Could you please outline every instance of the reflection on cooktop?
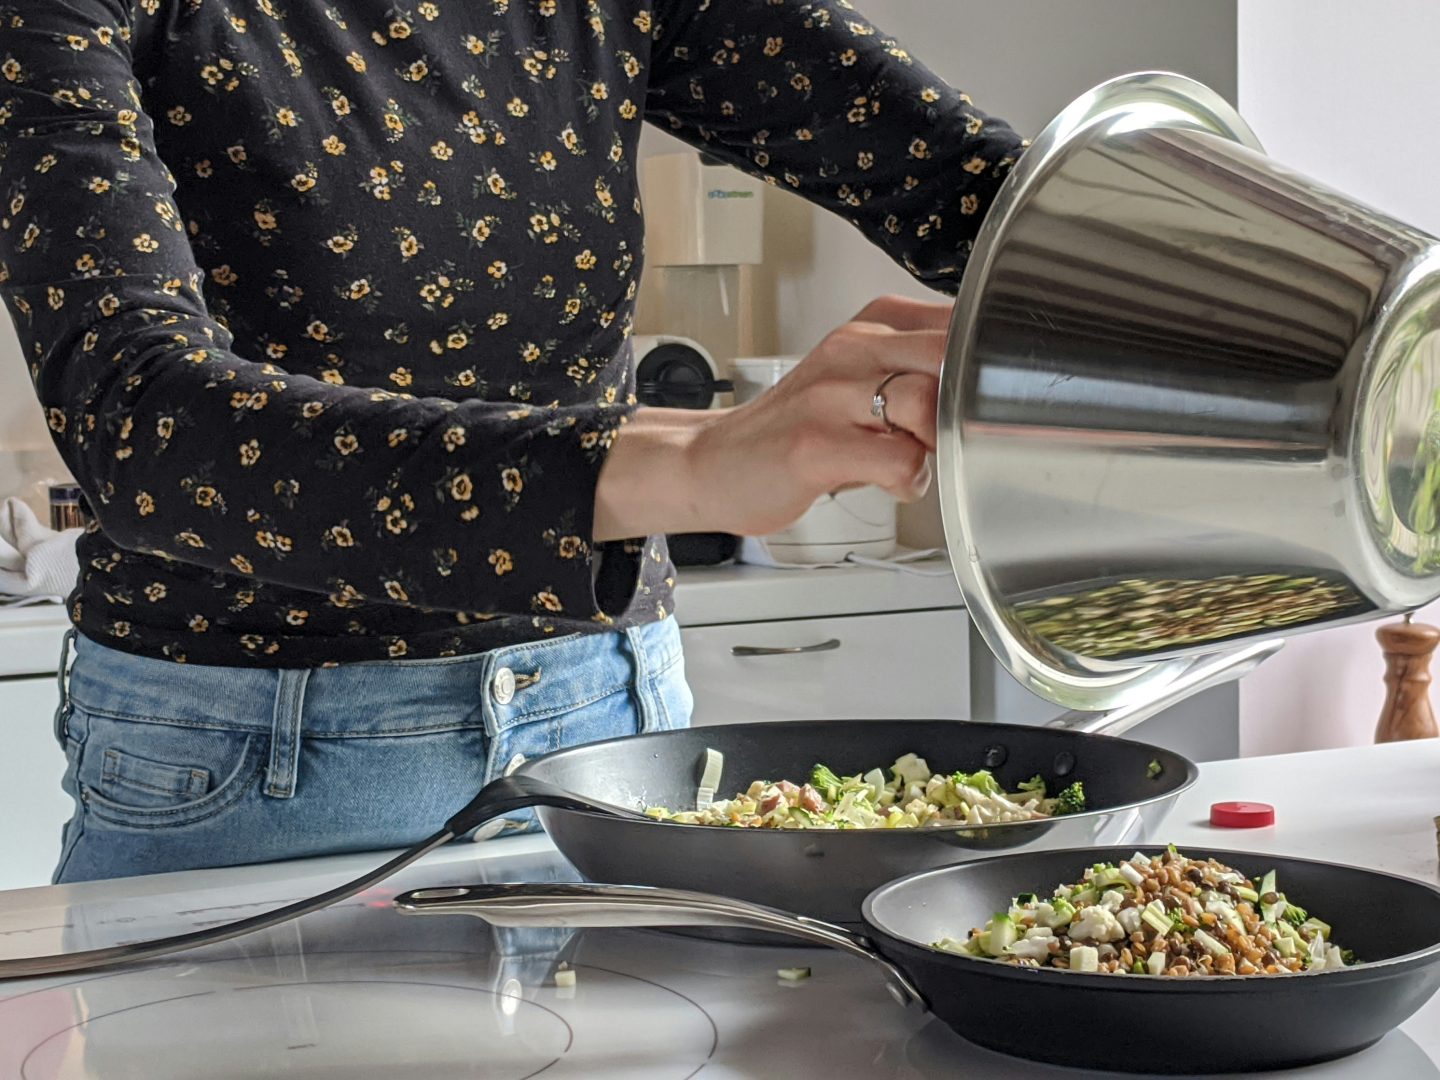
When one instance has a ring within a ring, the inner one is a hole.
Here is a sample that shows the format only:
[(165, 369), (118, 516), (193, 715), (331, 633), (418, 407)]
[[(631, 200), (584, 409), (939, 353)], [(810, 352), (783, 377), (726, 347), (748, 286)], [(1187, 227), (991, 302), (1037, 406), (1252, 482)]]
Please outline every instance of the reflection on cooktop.
[[(0, 1075), (28, 1080), (179, 1080), (198, 1076), (226, 1080), (259, 1076), (404, 1075), (422, 1061), (425, 1077), (477, 1076), (506, 1080), (534, 1077), (569, 1080), (601, 1075), (642, 1075), (677, 1080), (694, 1075), (715, 1053), (719, 1036), (712, 1018), (696, 1002), (653, 981), (606, 968), (578, 964), (575, 988), (555, 988), (552, 979), (527, 981), (520, 970), (484, 963), (485, 955), (410, 950), (287, 954), (162, 965), (70, 982), (0, 1001)], [(636, 1041), (635, 1018), (643, 1018), (643, 1039)]]

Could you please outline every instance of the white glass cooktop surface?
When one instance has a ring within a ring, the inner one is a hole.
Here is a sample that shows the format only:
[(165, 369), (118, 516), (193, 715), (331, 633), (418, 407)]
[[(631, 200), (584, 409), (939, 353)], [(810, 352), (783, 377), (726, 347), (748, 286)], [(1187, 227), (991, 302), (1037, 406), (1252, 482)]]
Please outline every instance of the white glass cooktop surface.
[[(510, 855), (478, 857), (473, 847), (456, 847), (349, 902), (274, 930), (126, 971), (0, 984), (0, 1080), (238, 1080), (242, 1078), (484, 1078), (488, 1080), (733, 1080), (740, 1077), (911, 1080), (924, 1077), (1073, 1078), (1082, 1074), (1002, 1058), (961, 1040), (936, 1021), (893, 1004), (876, 973), (852, 958), (824, 950), (752, 947), (637, 930), (497, 930), (464, 916), (410, 917), (392, 911), (392, 896), (406, 888), (487, 881), (572, 880), (575, 874), (540, 840), (507, 843)], [(0, 895), (0, 956), (96, 947), (224, 922), (315, 892), (380, 860), (359, 859), (319, 876), (270, 867)], [(1429, 1056), (1399, 1032), (1353, 1060), (1306, 1071), (1316, 1077), (1440, 1077)], [(779, 967), (810, 965), (814, 976), (796, 985), (777, 979)], [(554, 972), (563, 961), (578, 973), (575, 987), (555, 987)], [(1016, 1018), (1044, 1039), (1043, 1019)], [(1103, 1060), (1103, 1033), (1097, 1033), (1097, 1065)]]

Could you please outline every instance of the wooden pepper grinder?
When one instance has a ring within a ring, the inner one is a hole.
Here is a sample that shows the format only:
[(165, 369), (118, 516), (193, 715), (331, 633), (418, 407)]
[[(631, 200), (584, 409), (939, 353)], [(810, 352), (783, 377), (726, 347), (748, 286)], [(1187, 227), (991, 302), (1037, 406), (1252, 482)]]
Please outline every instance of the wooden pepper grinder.
[(1384, 651), (1387, 667), (1385, 678), (1388, 693), (1375, 734), (1376, 743), (1432, 738), (1440, 734), (1429, 698), (1430, 670), (1433, 653), (1440, 642), (1440, 627), (1411, 622), (1411, 615), (1406, 615), (1404, 622), (1383, 626), (1375, 633)]

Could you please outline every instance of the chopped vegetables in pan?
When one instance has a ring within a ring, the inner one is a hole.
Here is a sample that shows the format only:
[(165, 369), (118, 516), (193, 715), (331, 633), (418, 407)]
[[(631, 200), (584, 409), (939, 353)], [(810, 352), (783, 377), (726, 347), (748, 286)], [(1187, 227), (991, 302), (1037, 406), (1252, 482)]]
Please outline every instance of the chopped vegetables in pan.
[(1032, 820), (1085, 810), (1083, 784), (1074, 782), (1052, 795), (1040, 775), (1019, 783), (1014, 791), (1006, 792), (991, 772), (983, 769), (975, 772), (934, 773), (925, 760), (912, 753), (898, 758), (887, 774), (878, 768), (862, 774), (841, 777), (824, 765), (815, 765), (808, 782), (756, 780), (746, 791), (726, 800), (703, 803), (696, 810), (676, 811), (661, 807), (647, 808), (646, 813), (657, 820), (681, 823), (762, 828), (910, 828), (959, 823), (981, 825)]
[(933, 944), (936, 949), (1031, 967), (1050, 967), (1089, 972), (1177, 976), (1258, 975), (1324, 971), (1355, 964), (1354, 954), (1330, 942), (1330, 925), (1312, 917), (1280, 892), (1273, 870), (1257, 883), (1218, 861), (1189, 859), (1172, 849), (1153, 858), (1139, 853), (1117, 865), (1098, 864), (1085, 871), (1081, 883), (1058, 886), (1047, 900), (1030, 893), (1015, 897), (1008, 910), (991, 918), (983, 930), (973, 929), (965, 941), (947, 938)]

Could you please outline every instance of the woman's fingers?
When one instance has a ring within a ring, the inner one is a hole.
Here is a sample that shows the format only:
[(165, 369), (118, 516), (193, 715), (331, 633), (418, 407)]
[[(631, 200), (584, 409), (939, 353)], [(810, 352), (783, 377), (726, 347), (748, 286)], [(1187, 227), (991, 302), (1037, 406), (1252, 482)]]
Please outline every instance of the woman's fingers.
[[(939, 373), (943, 360), (945, 335), (931, 330), (898, 331), (875, 323), (850, 323), (831, 334), (792, 376), (781, 383), (788, 395), (813, 396), (819, 415), (830, 421), (856, 425), (868, 431), (888, 432), (891, 426), (907, 431), (928, 449), (934, 450), (936, 438), (936, 409)], [(871, 411), (877, 391), (886, 401), (883, 418)]]
[(844, 458), (843, 477), (828, 490), (867, 485), (877, 485), (902, 502), (911, 502), (923, 497), (930, 484), (931, 477), (926, 448), (908, 433), (898, 431), (887, 438), (849, 437), (837, 451)]
[(857, 377), (868, 372), (882, 377), (896, 371), (916, 371), (938, 376), (944, 357), (946, 337), (943, 332), (932, 330), (897, 330), (881, 324), (856, 322), (847, 324), (831, 333), (816, 350), (825, 364), (837, 373)]
[(953, 303), (918, 300), (896, 295), (887, 295), (876, 298), (857, 314), (853, 321), (882, 324), (901, 331), (922, 330), (945, 332), (948, 328), (953, 310)]
[(938, 381), (931, 376), (913, 373), (903, 373), (889, 382), (880, 393), (885, 401), (883, 416), (875, 416), (872, 408), (874, 393), (866, 404), (862, 424), (877, 431), (889, 431), (886, 425), (905, 431), (932, 452), (935, 448), (936, 438)]

